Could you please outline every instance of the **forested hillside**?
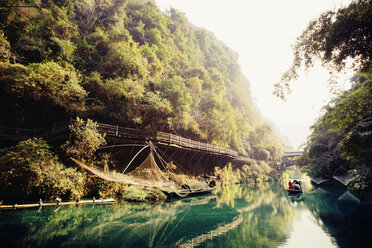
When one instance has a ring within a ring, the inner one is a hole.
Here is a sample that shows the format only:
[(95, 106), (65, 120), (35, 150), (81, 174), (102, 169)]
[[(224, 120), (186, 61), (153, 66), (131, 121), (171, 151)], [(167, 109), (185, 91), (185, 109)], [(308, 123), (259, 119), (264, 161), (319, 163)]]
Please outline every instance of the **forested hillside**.
[(58, 121), (77, 116), (93, 119), (101, 122), (131, 127), (172, 132), (187, 137), (235, 149), (254, 158), (267, 159), (278, 159), (283, 148), (279, 140), (274, 137), (271, 127), (263, 123), (251, 95), (249, 81), (242, 75), (237, 59), (238, 55), (207, 31), (190, 24), (183, 14), (172, 8), (168, 13), (162, 13), (153, 1), (137, 0), (44, 0), (16, 1), (4, 0), (2, 5), (15, 7), (1, 8), (0, 25), (0, 101), (1, 126), (40, 127)]

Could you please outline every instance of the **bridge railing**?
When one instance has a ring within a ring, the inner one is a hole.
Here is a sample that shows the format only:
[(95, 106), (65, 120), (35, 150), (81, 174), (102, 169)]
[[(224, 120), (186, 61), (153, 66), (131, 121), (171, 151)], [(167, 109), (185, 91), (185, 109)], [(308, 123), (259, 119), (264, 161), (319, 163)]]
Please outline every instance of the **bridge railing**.
[[(97, 123), (97, 130), (102, 133), (112, 136), (116, 136), (132, 138), (147, 139), (153, 139), (171, 144), (178, 145), (184, 147), (215, 153), (226, 154), (234, 157), (238, 157), (238, 152), (231, 149), (217, 146), (193, 140), (169, 133), (152, 131), (121, 127), (117, 125), (116, 126), (102, 123)], [(53, 125), (37, 129), (28, 129), (16, 128), (0, 127), (0, 136), (7, 137), (16, 137), (19, 139), (28, 138), (37, 136), (42, 137), (49, 137), (59, 133), (62, 133), (69, 130), (69, 126), (77, 121), (75, 120), (69, 120), (71, 121), (66, 121), (55, 123)]]
[(117, 128), (115, 126), (99, 123), (98, 124), (97, 128), (99, 132), (106, 133), (108, 135), (117, 135)]
[(38, 129), (37, 130), (37, 136), (47, 137), (59, 133), (66, 131), (69, 129), (69, 125), (70, 123), (66, 121), (63, 122), (53, 123), (53, 125)]
[(37, 129), (33, 130), (33, 129), (13, 128), (7, 127), (0, 127), (0, 134), (1, 136), (10, 137), (14, 136), (21, 137), (21, 138), (24, 137), (28, 138), (29, 137), (35, 136)]
[(204, 150), (210, 152), (216, 153), (227, 154), (233, 156), (238, 156), (238, 152), (228, 148), (219, 147), (214, 145), (193, 140), (179, 136), (173, 134), (161, 132), (157, 132), (156, 139), (156, 140), (166, 142), (170, 144), (173, 144), (181, 146), (200, 150)]

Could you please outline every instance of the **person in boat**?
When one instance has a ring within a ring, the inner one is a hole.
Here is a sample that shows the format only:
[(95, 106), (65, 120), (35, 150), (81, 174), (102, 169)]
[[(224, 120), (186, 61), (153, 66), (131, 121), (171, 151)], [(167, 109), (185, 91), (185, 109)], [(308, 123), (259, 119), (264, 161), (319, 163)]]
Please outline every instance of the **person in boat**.
[(292, 185), (293, 187), (293, 189), (298, 190), (302, 190), (301, 182), (297, 180), (294, 180)]
[(289, 180), (288, 182), (289, 190), (293, 190), (293, 186), (291, 181)]

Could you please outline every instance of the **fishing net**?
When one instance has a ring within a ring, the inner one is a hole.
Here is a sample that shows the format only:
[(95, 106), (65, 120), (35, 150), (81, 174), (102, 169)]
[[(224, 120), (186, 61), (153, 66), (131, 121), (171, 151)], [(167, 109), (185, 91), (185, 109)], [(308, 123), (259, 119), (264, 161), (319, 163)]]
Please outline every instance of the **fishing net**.
[(153, 152), (151, 151), (145, 160), (134, 170), (126, 174), (118, 173), (114, 171), (104, 171), (101, 169), (89, 166), (77, 160), (72, 158), (73, 161), (82, 168), (105, 180), (109, 181), (118, 182), (135, 185), (142, 186), (156, 187), (162, 190), (170, 192), (176, 190), (176, 184), (171, 180), (168, 177), (159, 167), (156, 162), (154, 158)]
[(153, 152), (150, 152), (146, 159), (134, 170), (126, 174), (127, 175), (133, 178), (137, 178), (145, 181), (152, 184), (158, 184), (156, 183), (166, 184), (170, 182), (169, 178), (164, 173), (159, 167), (156, 162), (153, 155)]

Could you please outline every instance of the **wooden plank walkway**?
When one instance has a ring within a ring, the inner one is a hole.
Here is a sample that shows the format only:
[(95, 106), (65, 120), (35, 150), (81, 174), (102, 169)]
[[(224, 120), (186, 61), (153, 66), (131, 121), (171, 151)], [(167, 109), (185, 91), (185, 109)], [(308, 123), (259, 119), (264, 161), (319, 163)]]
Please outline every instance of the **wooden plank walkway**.
[[(219, 147), (214, 145), (193, 140), (169, 133), (154, 131), (135, 129), (100, 123), (98, 123), (98, 132), (107, 134), (106, 136), (126, 139), (149, 140), (160, 142), (167, 145), (190, 149), (205, 152), (229, 156), (233, 158), (238, 158), (238, 152), (229, 148)], [(69, 133), (69, 125), (73, 124), (76, 120), (72, 120), (68, 121), (60, 122), (47, 127), (38, 129), (26, 129), (20, 128), (0, 127), (0, 139), (18, 140), (22, 140), (34, 137), (41, 137), (48, 138), (65, 133)]]

